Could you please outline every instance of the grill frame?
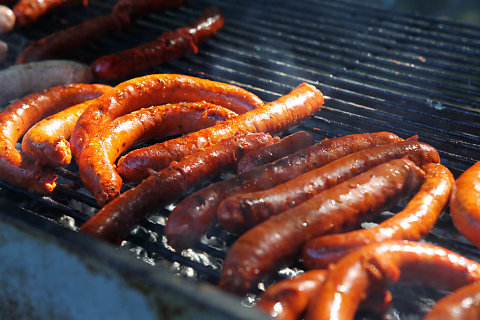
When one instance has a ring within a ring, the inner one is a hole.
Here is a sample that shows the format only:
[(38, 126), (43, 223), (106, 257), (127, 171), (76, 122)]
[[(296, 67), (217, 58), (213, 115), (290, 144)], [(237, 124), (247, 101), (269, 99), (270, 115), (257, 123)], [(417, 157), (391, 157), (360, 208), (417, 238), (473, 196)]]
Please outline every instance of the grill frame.
[[(142, 73), (181, 73), (236, 84), (257, 94), (265, 101), (274, 100), (303, 81), (316, 85), (326, 96), (325, 108), (291, 132), (305, 128), (313, 133), (317, 140), (353, 133), (387, 130), (406, 138), (417, 133), (422, 141), (429, 143), (439, 150), (443, 162), (456, 176), (480, 158), (480, 76), (480, 59), (470, 59), (475, 55), (480, 58), (480, 27), (408, 14), (396, 13), (346, 0), (334, 2), (308, 0), (292, 4), (287, 1), (236, 1), (226, 4), (219, 0), (200, 0), (160, 14), (152, 14), (135, 22), (131, 29), (107, 39), (95, 42), (71, 54), (70, 58), (88, 63), (100, 52), (107, 53), (152, 39), (161, 32), (185, 25), (194, 19), (210, 4), (220, 5), (226, 16), (226, 25), (218, 35), (200, 46), (198, 55), (191, 55)], [(78, 227), (97, 207), (93, 198), (77, 190), (82, 186), (74, 164), (58, 171), (64, 183), (51, 197), (35, 195), (1, 182), (0, 198), (8, 202), (0, 213), (5, 224), (38, 235), (37, 241), (46, 238), (61, 247), (110, 267), (129, 283), (132, 278), (143, 286), (150, 285), (171, 290), (187, 305), (191, 301), (191, 310), (205, 310), (209, 316), (232, 319), (257, 319), (265, 318), (253, 308), (241, 307), (251, 304), (256, 292), (241, 301), (211, 287), (218, 278), (218, 260), (222, 260), (225, 249), (236, 238), (217, 229), (212, 234), (220, 238), (220, 242), (205, 242), (199, 249), (208, 251), (209, 259), (215, 260), (215, 266), (203, 266), (201, 261), (192, 261), (192, 257), (174, 253), (151, 236), (162, 235), (162, 223), (169, 211), (161, 209), (152, 219), (143, 222), (121, 250), (69, 230)], [(65, 8), (39, 22), (44, 28), (25, 28), (0, 37), (13, 45), (7, 59), (1, 66), (6, 67), (13, 62), (16, 54), (30, 41), (58, 29), (108, 11), (113, 1), (96, 1), (74, 14)], [(442, 216), (435, 230), (425, 239), (434, 243), (443, 244), (471, 258), (480, 259), (480, 252), (474, 248), (453, 229), (448, 213)], [(183, 276), (173, 281), (169, 269), (172, 264), (181, 264), (174, 273)], [(276, 276), (285, 277), (298, 271), (298, 265)], [(76, 221), (72, 226), (70, 219), (62, 221), (64, 214)], [(197, 273), (189, 278), (190, 267)], [(154, 268), (147, 267), (148, 263), (156, 264)], [(173, 301), (166, 298), (165, 305)], [(138, 243), (144, 251), (138, 251)]]

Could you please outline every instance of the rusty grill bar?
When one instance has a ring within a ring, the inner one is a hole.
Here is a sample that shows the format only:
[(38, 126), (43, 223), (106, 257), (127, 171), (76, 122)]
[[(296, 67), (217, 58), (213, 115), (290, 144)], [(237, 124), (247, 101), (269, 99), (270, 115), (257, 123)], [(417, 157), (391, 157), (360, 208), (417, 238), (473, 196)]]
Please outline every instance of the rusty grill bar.
[[(129, 30), (91, 44), (66, 57), (88, 63), (100, 55), (120, 50), (153, 39), (162, 32), (183, 26), (196, 18), (207, 7), (213, 4), (220, 6), (226, 15), (226, 25), (219, 34), (200, 46), (198, 53), (152, 69), (147, 73), (182, 73), (235, 84), (250, 90), (266, 101), (274, 100), (303, 81), (316, 85), (326, 96), (325, 105), (321, 111), (292, 131), (306, 129), (318, 139), (362, 132), (391, 131), (405, 138), (414, 135), (438, 149), (443, 162), (456, 175), (480, 159), (480, 27), (408, 14), (395, 13), (350, 1), (235, 1), (199, 0), (186, 2), (181, 8), (147, 16), (136, 21)], [(152, 265), (163, 266), (184, 277), (216, 284), (224, 255), (236, 237), (218, 228), (212, 231), (198, 248), (185, 254), (174, 253), (166, 244), (162, 229), (170, 210), (161, 207), (156, 215), (144, 221), (120, 247)], [(98, 208), (93, 198), (83, 191), (76, 164), (59, 170), (60, 184), (51, 196), (41, 196), (1, 183), (0, 198), (3, 204), (2, 211), (7, 215), (35, 215), (76, 231)], [(26, 28), (0, 37), (11, 45), (9, 55), (2, 68), (12, 64), (16, 55), (29, 42), (64, 27), (107, 12), (112, 8), (114, 1), (91, 0), (90, 6), (76, 10), (63, 10), (40, 21), (41, 28)], [(480, 259), (480, 252), (459, 236), (453, 228), (448, 214), (444, 214), (427, 240), (455, 250), (474, 259)], [(400, 297), (392, 313), (419, 317), (421, 306), (409, 304), (410, 294), (398, 289)], [(301, 265), (283, 270), (268, 282), (277, 280), (300, 270)], [(413, 292), (437, 298), (438, 293), (417, 287)], [(260, 290), (256, 290), (242, 301), (248, 305)], [(58, 22), (61, 14), (66, 22)]]

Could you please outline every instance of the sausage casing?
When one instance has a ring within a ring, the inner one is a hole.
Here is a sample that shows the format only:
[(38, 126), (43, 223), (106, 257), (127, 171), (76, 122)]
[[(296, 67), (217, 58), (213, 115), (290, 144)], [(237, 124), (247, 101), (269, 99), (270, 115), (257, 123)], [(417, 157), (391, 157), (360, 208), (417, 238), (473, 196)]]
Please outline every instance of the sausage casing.
[(25, 26), (36, 22), (39, 18), (53, 10), (61, 6), (67, 5), (81, 5), (85, 6), (88, 4), (88, 0), (20, 0), (13, 8), (16, 18), (17, 24), (21, 26)]

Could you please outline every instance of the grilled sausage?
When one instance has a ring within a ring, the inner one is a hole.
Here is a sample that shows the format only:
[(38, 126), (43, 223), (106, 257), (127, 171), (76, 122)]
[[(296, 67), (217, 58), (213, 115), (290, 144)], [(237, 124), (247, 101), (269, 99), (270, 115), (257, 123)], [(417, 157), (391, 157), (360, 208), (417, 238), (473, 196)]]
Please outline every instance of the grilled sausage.
[(0, 5), (0, 33), (5, 33), (10, 31), (14, 28), (15, 22), (15, 15), (12, 10), (8, 7), (3, 5)]
[(217, 122), (233, 118), (237, 115), (234, 112), (219, 106), (203, 102), (195, 103), (182, 103), (171, 105), (164, 105), (142, 109), (118, 118), (113, 121), (106, 127), (96, 134), (89, 142), (80, 156), (77, 160), (81, 178), (87, 188), (95, 197), (101, 207), (119, 195), (122, 185), (122, 180), (115, 170), (114, 163), (118, 156), (134, 144), (158, 137), (163, 137), (181, 134), (198, 130), (213, 125)]
[(104, 80), (111, 80), (120, 79), (149, 69), (155, 66), (181, 57), (187, 54), (198, 52), (198, 45), (214, 35), (224, 26), (224, 17), (218, 7), (211, 7), (204, 12), (200, 18), (187, 27), (180, 28), (170, 32), (164, 32), (156, 40), (116, 53), (100, 57), (91, 64), (91, 70), (95, 77)]
[(220, 286), (230, 291), (240, 294), (246, 293), (265, 276), (294, 259), (305, 242), (321, 235), (338, 232), (358, 224), (365, 216), (377, 214), (393, 205), (401, 198), (416, 189), (424, 178), (424, 172), (408, 159), (396, 159), (378, 166), (366, 172), (324, 191), (299, 205), (267, 220), (246, 232), (236, 241), (227, 253), (223, 266), (220, 282)]
[(118, 162), (118, 173), (127, 181), (138, 181), (146, 177), (149, 169), (160, 170), (168, 165), (171, 161), (180, 159), (184, 156), (193, 152), (198, 148), (204, 147), (221, 139), (232, 136), (238, 132), (267, 132), (271, 134), (286, 130), (298, 122), (303, 121), (321, 108), (323, 104), (323, 94), (317, 89), (307, 83), (303, 83), (289, 93), (271, 102), (239, 116), (234, 119), (227, 121), (180, 138), (171, 140), (151, 146), (135, 150), (120, 158)]
[(31, 24), (35, 22), (41, 17), (45, 15), (55, 9), (62, 6), (67, 5), (81, 5), (85, 6), (88, 4), (88, 0), (19, 0), (17, 4), (13, 8), (13, 12), (15, 13), (17, 24), (21, 26), (25, 26)]
[(243, 152), (271, 143), (275, 140), (269, 135), (262, 133), (256, 133), (236, 136), (222, 140), (217, 144), (210, 146), (182, 159), (178, 162), (172, 162), (168, 167), (161, 171), (155, 172), (136, 187), (128, 190), (110, 202), (80, 228), (80, 231), (117, 244), (121, 242), (129, 231), (142, 219), (159, 207), (175, 202), (184, 194), (191, 191), (206, 180), (215, 178), (221, 173), (235, 168), (236, 162)]
[(339, 319), (353, 319), (359, 303), (365, 298), (369, 287), (373, 281), (389, 283), (400, 281), (416, 282), (442, 289), (451, 290), (480, 279), (480, 264), (441, 247), (429, 244), (407, 241), (386, 241), (365, 246), (347, 255), (331, 268), (323, 285), (307, 308), (306, 320)]
[(445, 320), (474, 320), (480, 318), (480, 280), (461, 287), (438, 301), (433, 307), (425, 316), (422, 320), (436, 320), (440, 319)]
[[(315, 168), (353, 152), (385, 144), (393, 143), (402, 140), (398, 136), (387, 132), (356, 134), (324, 140), (312, 146), (299, 151), (269, 164), (263, 165), (242, 174), (211, 185), (194, 193), (180, 202), (170, 214), (165, 227), (165, 233), (168, 243), (177, 251), (193, 247), (200, 239), (217, 221), (216, 217), (217, 209), (222, 200), (237, 193), (250, 191), (263, 190), (287, 181), (307, 171)], [(188, 233), (183, 232), (188, 228)]]
[[(55, 168), (67, 165), (71, 162), (72, 157), (70, 149), (70, 145), (67, 140), (70, 136), (78, 119), (88, 106), (93, 103), (93, 99), (82, 103), (72, 106), (46, 118), (38, 122), (29, 129), (25, 134), (22, 140), (22, 151), (28, 156), (40, 164)], [(107, 91), (112, 87), (105, 85), (96, 85), (99, 95)]]
[(289, 181), (267, 190), (240, 194), (225, 199), (218, 208), (217, 217), (221, 225), (229, 231), (240, 234), (268, 218), (292, 207), (296, 206), (322, 191), (349, 179), (378, 165), (393, 159), (404, 158), (410, 159), (419, 166), (432, 162), (439, 162), (440, 158), (436, 149), (427, 144), (415, 141), (403, 141), (395, 144), (382, 146), (353, 153), (314, 170), (305, 173)]
[(0, 106), (3, 106), (11, 100), (19, 98), (33, 92), (39, 91), (43, 89), (70, 83), (87, 83), (91, 81), (93, 77), (88, 66), (78, 62), (63, 60), (49, 60), (45, 61), (29, 63), (10, 67), (0, 71), (0, 82), (2, 85), (2, 89), (0, 92)]
[(238, 162), (237, 171), (240, 174), (260, 165), (271, 162), (293, 153), (299, 150), (310, 146), (315, 143), (313, 136), (308, 131), (299, 131), (283, 138), (279, 141), (262, 149), (256, 150), (244, 155)]
[(39, 120), (66, 107), (97, 97), (102, 93), (102, 85), (74, 84), (45, 89), (40, 92), (31, 94), (21, 99), (17, 100), (0, 113), (0, 179), (14, 185), (29, 189), (30, 191), (44, 193), (52, 191), (55, 186), (55, 174), (49, 170), (42, 168), (27, 160), (20, 152), (15, 149), (15, 143), (23, 134), (29, 128)]
[(456, 228), (470, 241), (476, 246), (480, 248), (480, 164), (480, 160), (462, 173), (456, 181), (452, 191), (450, 202), (450, 210), (453, 222)]
[(96, 104), (88, 108), (80, 118), (75, 128), (70, 142), (73, 155), (78, 156), (83, 147), (92, 135), (114, 119), (125, 114), (144, 107), (180, 102), (191, 102), (204, 101), (220, 105), (239, 114), (258, 107), (264, 103), (257, 96), (236, 86), (189, 76), (172, 74), (153, 74), (125, 81), (116, 86), (110, 93), (97, 100)]
[(349, 232), (341, 234), (329, 235), (313, 239), (306, 243), (302, 251), (303, 263), (309, 268), (326, 268), (330, 263), (334, 263), (351, 251), (359, 247), (370, 243), (391, 240), (418, 240), (425, 236), (431, 229), (434, 225), (437, 219), (447, 204), (454, 181), (453, 175), (447, 168), (437, 163), (431, 163), (422, 167), (426, 174), (426, 180), (419, 191), (416, 194), (406, 205), (405, 209), (373, 228)]

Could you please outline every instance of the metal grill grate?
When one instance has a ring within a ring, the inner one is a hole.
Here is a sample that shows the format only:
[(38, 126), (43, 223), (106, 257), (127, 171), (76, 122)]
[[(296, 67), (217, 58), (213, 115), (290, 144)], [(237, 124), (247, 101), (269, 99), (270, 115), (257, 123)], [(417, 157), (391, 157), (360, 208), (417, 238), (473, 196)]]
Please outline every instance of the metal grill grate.
[[(123, 49), (154, 38), (162, 32), (185, 25), (197, 17), (206, 7), (215, 4), (221, 7), (226, 17), (225, 27), (219, 34), (200, 47), (198, 53), (152, 69), (147, 73), (182, 73), (235, 84), (252, 91), (266, 101), (274, 100), (304, 81), (316, 85), (327, 96), (323, 110), (294, 130), (307, 129), (318, 139), (362, 132), (391, 131), (405, 138), (418, 134), (421, 140), (439, 149), (442, 160), (456, 176), (480, 158), (480, 27), (406, 14), (394, 14), (381, 9), (348, 1), (234, 1), (200, 0), (190, 1), (180, 8), (140, 19), (128, 31), (91, 44), (71, 54), (70, 58), (89, 63), (100, 55)], [(196, 250), (178, 254), (169, 249), (163, 237), (163, 226), (170, 210), (160, 208), (158, 214), (143, 222), (131, 235), (122, 247), (150, 264), (163, 265), (181, 275), (216, 284), (223, 257), (235, 237), (217, 227)], [(40, 196), (3, 184), (0, 196), (5, 203), (4, 210), (38, 215), (74, 229), (86, 221), (97, 209), (94, 199), (84, 192), (74, 164), (58, 171), (62, 182), (51, 196)], [(2, 68), (12, 64), (16, 55), (27, 43), (60, 28), (109, 11), (114, 1), (92, 0), (90, 6), (73, 12), (66, 10), (41, 20), (41, 28), (26, 28), (0, 37), (13, 46)], [(426, 240), (446, 246), (475, 259), (480, 259), (480, 252), (457, 236), (446, 213)], [(297, 271), (294, 267), (282, 271), (276, 279)], [(66, 22), (62, 25), (57, 17), (63, 14)], [(410, 314), (419, 315), (417, 309)]]

